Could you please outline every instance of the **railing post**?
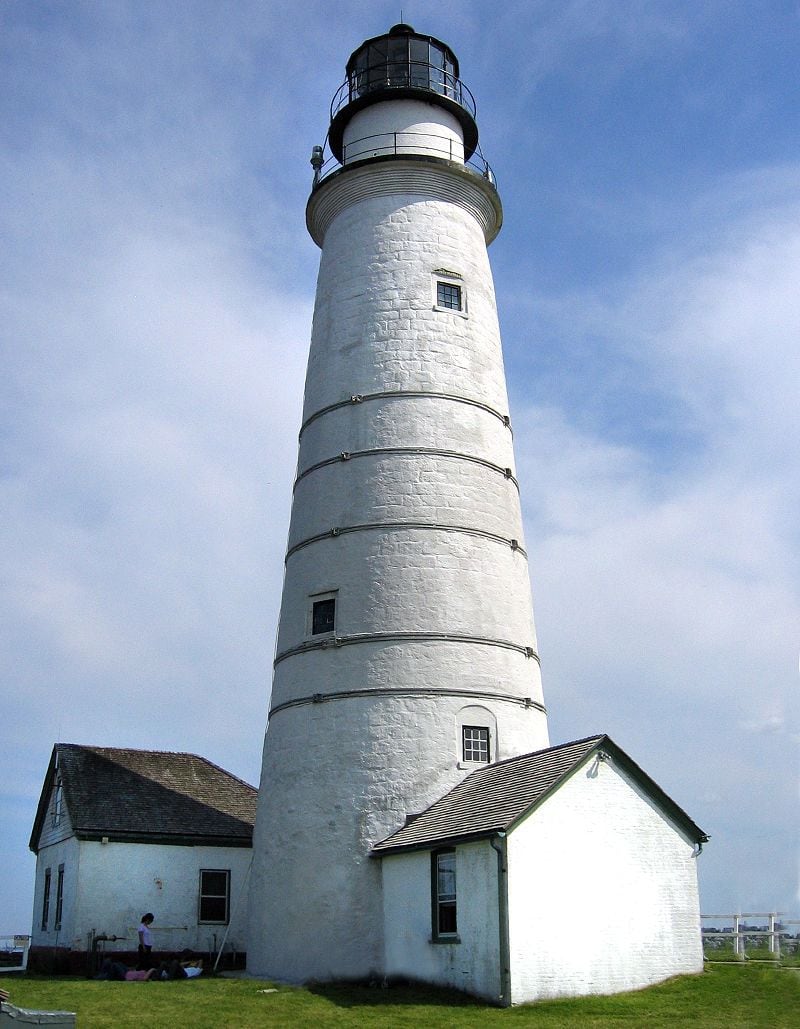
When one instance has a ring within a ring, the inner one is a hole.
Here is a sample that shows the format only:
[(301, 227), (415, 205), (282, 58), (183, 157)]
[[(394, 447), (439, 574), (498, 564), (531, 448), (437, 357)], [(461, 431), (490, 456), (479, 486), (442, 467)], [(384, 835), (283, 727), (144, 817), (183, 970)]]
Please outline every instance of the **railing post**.
[(744, 948), (740, 933), (740, 915), (736, 914), (733, 918), (734, 953), (735, 957), (744, 957)]

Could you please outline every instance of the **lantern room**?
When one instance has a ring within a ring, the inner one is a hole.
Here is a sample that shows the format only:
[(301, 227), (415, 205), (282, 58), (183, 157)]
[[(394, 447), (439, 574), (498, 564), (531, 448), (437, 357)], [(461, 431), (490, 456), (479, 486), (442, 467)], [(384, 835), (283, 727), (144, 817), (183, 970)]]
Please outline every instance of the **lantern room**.
[[(329, 141), (331, 151), (342, 164), (348, 163), (348, 144), (353, 141), (353, 132), (347, 129), (355, 116), (367, 108), (382, 102), (405, 100), (429, 105), (447, 113), (447, 122), (453, 123), (463, 147), (455, 158), (461, 161), (468, 160), (476, 150), (478, 142), (474, 97), (460, 79), (457, 57), (447, 45), (434, 37), (418, 33), (408, 24), (398, 23), (385, 34), (367, 40), (351, 54), (346, 67), (346, 80), (337, 92), (332, 102)], [(377, 120), (364, 122), (364, 128), (377, 128)], [(362, 146), (358, 151), (365, 154), (369, 148)]]

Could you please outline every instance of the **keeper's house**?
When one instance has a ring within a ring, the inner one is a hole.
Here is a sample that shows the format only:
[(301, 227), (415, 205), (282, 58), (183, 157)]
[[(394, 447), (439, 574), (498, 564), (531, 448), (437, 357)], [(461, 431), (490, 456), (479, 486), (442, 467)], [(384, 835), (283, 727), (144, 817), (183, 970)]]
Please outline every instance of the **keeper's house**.
[(245, 906), (239, 903), (250, 863), (257, 790), (224, 770), (195, 754), (57, 744), (54, 748), (40, 798), (29, 847), (37, 856), (30, 967), (83, 971), (97, 947), (124, 960), (133, 956), (137, 948), (137, 929), (142, 913), (153, 912), (154, 952), (169, 953), (188, 948), (203, 952), (216, 952), (225, 938), (225, 953), (245, 954)]

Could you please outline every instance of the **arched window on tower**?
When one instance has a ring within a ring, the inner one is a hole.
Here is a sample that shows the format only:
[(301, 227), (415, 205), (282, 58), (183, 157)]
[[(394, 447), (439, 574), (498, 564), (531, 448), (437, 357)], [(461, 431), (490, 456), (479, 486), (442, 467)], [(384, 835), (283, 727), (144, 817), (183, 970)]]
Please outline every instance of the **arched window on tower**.
[(497, 728), (495, 715), (487, 708), (479, 705), (468, 705), (459, 710), (456, 721), (456, 739), (457, 763), (459, 767), (471, 767), (481, 764), (487, 764), (497, 759)]

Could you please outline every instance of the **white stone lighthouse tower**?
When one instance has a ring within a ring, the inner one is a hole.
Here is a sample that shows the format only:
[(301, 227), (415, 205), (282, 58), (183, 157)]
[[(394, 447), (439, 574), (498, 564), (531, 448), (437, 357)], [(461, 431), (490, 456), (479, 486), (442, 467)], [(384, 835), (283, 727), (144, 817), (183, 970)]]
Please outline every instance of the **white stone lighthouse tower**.
[(499, 231), (503, 212), (491, 173), (478, 154), (474, 99), (460, 80), (457, 58), (447, 45), (402, 23), (361, 45), (348, 60), (346, 81), (334, 99), (328, 140), (335, 163), (328, 172), (315, 148), (316, 180), (307, 206), (307, 225), (321, 255), (254, 847), (248, 954), (250, 972), (294, 981), (379, 975), (383, 967), (383, 921), (380, 864), (369, 856), (371, 847), (461, 780), (476, 765), (547, 747), (548, 743), (494, 292), (486, 248)]

